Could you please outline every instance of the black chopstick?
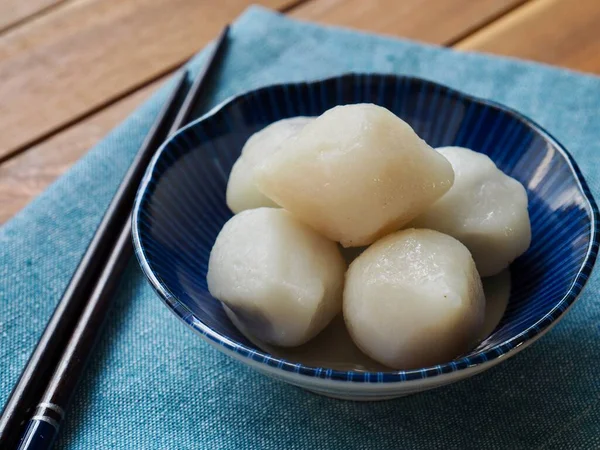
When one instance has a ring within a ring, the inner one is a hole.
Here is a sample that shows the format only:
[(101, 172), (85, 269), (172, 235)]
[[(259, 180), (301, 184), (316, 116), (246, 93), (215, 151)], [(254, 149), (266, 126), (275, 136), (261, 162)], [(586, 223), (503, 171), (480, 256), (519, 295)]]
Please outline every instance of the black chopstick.
[[(132, 255), (130, 212), (137, 187), (153, 154), (162, 140), (173, 130), (179, 129), (190, 117), (224, 46), (228, 31), (227, 26), (221, 34), (208, 62), (193, 84), (196, 88), (190, 90), (179, 110), (176, 109), (188, 72), (183, 72), (177, 80), (176, 87), (151, 130), (119, 189), (55, 312), (10, 399), (2, 417), (8, 412), (4, 435), (0, 434), (0, 448), (12, 448), (22, 429), (23, 419), (31, 417), (19, 449), (47, 449), (51, 447), (67, 407), (83, 371), (93, 345), (97, 340), (111, 304), (125, 266)], [(49, 330), (56, 333), (59, 327), (52, 324), (60, 309), (59, 323), (70, 338), (66, 347), (58, 345), (67, 339), (54, 338), (51, 333), (45, 340), (54, 343), (54, 350), (49, 356), (47, 342), (39, 349), (45, 336)], [(77, 303), (80, 309), (60, 307), (65, 299), (73, 303)], [(62, 357), (52, 365), (51, 356), (59, 351)], [(94, 271), (93, 275), (89, 275), (82, 280), (91, 267)], [(35, 414), (30, 416), (33, 405), (37, 405)], [(65, 311), (75, 315), (64, 319)], [(88, 282), (85, 289), (79, 285), (84, 281)], [(44, 384), (53, 372), (50, 384)], [(98, 250), (100, 243), (104, 244), (102, 251)], [(34, 378), (39, 385), (31, 385)], [(82, 263), (86, 267), (82, 274)], [(176, 114), (176, 120), (169, 120)], [(40, 356), (46, 357), (42, 362)], [(33, 359), (34, 367), (30, 366)]]
[(59, 431), (61, 423), (65, 416), (66, 409), (73, 395), (77, 383), (84, 370), (93, 348), (100, 335), (115, 293), (120, 283), (121, 275), (125, 270), (133, 251), (131, 240), (131, 225), (128, 221), (120, 235), (93, 291), (88, 302), (46, 390), (43, 395), (27, 425), (26, 429), (18, 448), (20, 450), (43, 450), (50, 449)]
[(117, 237), (128, 216), (139, 184), (155, 150), (165, 136), (177, 109), (183, 89), (186, 85), (187, 73), (183, 72), (177, 77), (176, 86), (136, 156), (110, 204), (94, 236), (71, 279), (18, 381), (13, 389), (0, 418), (0, 449), (11, 449), (15, 447), (23, 432), (23, 428), (33, 409), (38, 402), (74, 329), (100, 273), (106, 262)]
[(184, 100), (182, 106), (177, 115), (170, 130), (169, 134), (172, 134), (184, 125), (188, 123), (193, 113), (195, 108), (202, 104), (203, 97), (209, 89), (206, 88), (215, 70), (216, 64), (220, 59), (224, 50), (230, 26), (226, 25), (221, 32), (218, 37), (212, 51), (209, 55), (206, 62), (201, 68), (190, 89), (188, 94)]

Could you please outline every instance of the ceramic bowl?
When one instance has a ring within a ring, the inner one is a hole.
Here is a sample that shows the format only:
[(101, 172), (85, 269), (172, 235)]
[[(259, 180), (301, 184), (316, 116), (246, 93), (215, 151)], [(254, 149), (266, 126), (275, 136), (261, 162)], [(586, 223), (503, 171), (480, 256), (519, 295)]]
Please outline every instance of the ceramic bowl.
[[(393, 75), (350, 74), (319, 81), (269, 86), (232, 98), (177, 133), (162, 145), (147, 172), (137, 197), (133, 221), (135, 250), (143, 271), (168, 308), (201, 337), (220, 351), (268, 375), (321, 394), (348, 399), (367, 400), (392, 398), (436, 387), (469, 377), (505, 360), (534, 342), (554, 326), (575, 302), (591, 272), (598, 249), (597, 223), (598, 210), (579, 169), (565, 148), (537, 124), (518, 113), (498, 104), (475, 98), (427, 80)], [(242, 334), (227, 317), (220, 302), (213, 298), (207, 289), (206, 274), (209, 255), (217, 234), (232, 214), (226, 205), (225, 196), (228, 175), (244, 143), (254, 132), (279, 119), (295, 116), (315, 116), (336, 105), (365, 102), (384, 106), (406, 121), (433, 147), (454, 145), (468, 147), (488, 155), (504, 172), (520, 181), (527, 189), (532, 230), (532, 244), (528, 251), (511, 265), (512, 284), (508, 306), (502, 318), (491, 334), (469, 353), (446, 363), (409, 371), (362, 371), (313, 366), (277, 356), (260, 348)]]

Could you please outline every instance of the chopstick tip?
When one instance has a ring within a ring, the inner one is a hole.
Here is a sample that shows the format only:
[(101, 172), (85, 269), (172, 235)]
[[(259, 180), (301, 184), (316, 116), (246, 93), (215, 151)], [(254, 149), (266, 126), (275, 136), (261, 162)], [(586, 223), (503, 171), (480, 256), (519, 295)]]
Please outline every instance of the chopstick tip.
[(228, 37), (231, 28), (231, 24), (227, 23), (223, 28), (217, 40), (218, 42), (222, 41)]

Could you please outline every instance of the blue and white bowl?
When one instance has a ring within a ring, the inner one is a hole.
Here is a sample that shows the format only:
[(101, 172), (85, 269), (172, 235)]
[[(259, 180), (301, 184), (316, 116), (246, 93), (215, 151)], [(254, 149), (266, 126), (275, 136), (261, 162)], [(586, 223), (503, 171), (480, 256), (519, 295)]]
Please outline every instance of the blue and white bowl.
[[(136, 200), (133, 223), (136, 254), (143, 270), (166, 305), (186, 324), (217, 349), (262, 372), (290, 383), (322, 394), (351, 399), (380, 399), (396, 397), (443, 385), (471, 376), (507, 359), (532, 343), (553, 327), (576, 300), (590, 275), (598, 251), (597, 206), (575, 162), (563, 146), (538, 125), (514, 111), (494, 103), (474, 98), (430, 81), (394, 75), (350, 74), (320, 81), (270, 86), (232, 98), (174, 135), (159, 150), (147, 172)], [(479, 346), (466, 355), (436, 366), (407, 371), (364, 372), (335, 370), (327, 367), (313, 367), (275, 357), (261, 350), (240, 333), (228, 318), (219, 302), (207, 290), (206, 276), (209, 254), (219, 231), (232, 214), (226, 205), (225, 196), (228, 175), (247, 138), (273, 121), (294, 116), (316, 116), (337, 105), (364, 102), (384, 106), (406, 121), (433, 147), (454, 145), (468, 147), (486, 154), (506, 173), (520, 181), (527, 189), (532, 230), (531, 248), (511, 265), (512, 287), (508, 307), (499, 325)]]

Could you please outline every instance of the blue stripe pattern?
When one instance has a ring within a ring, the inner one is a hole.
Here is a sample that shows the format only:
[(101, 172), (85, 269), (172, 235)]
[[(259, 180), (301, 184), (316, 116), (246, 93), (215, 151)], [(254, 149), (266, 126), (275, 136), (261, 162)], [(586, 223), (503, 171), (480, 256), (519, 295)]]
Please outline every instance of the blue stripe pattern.
[[(271, 86), (235, 97), (180, 131), (163, 145), (153, 160), (138, 194), (134, 214), (134, 239), (137, 257), (155, 289), (170, 309), (187, 324), (216, 343), (258, 363), (306, 376), (360, 383), (386, 383), (428, 378), (457, 371), (499, 358), (537, 336), (559, 319), (576, 299), (590, 275), (598, 250), (598, 208), (577, 166), (567, 151), (542, 128), (516, 112), (494, 103), (474, 98), (433, 82), (404, 76), (369, 74), (350, 74), (314, 82)], [(370, 102), (385, 106), (406, 121), (432, 146), (457, 145), (466, 146), (490, 156), (504, 172), (519, 180), (527, 188), (532, 229), (532, 247), (511, 266), (513, 284), (508, 308), (496, 330), (473, 351), (445, 364), (409, 371), (357, 373), (305, 366), (268, 355), (248, 341), (227, 318), (221, 304), (208, 293), (206, 275), (209, 255), (218, 232), (231, 215), (225, 201), (227, 177), (247, 138), (270, 123), (288, 117), (319, 114), (336, 105)]]

